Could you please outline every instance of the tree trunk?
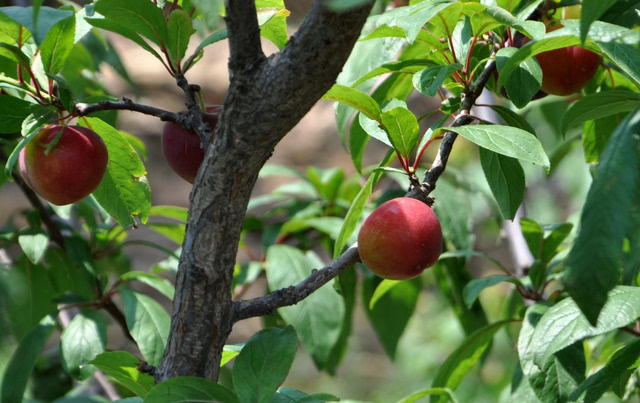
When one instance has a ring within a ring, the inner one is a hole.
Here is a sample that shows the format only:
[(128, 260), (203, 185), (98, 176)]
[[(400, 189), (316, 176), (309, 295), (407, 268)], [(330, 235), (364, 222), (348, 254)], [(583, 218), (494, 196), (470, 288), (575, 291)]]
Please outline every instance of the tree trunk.
[(163, 359), (155, 374), (157, 382), (177, 376), (196, 376), (217, 380), (222, 350), (232, 326), (232, 276), (246, 208), (259, 171), (270, 156), (275, 146), (334, 83), (359, 35), (373, 3), (340, 12), (329, 11), (324, 0), (316, 0), (302, 25), (282, 51), (268, 58), (262, 53), (254, 0), (228, 0), (226, 4), (230, 51), (230, 87), (213, 140), (207, 150), (190, 197), (189, 217), (178, 271), (170, 334)]

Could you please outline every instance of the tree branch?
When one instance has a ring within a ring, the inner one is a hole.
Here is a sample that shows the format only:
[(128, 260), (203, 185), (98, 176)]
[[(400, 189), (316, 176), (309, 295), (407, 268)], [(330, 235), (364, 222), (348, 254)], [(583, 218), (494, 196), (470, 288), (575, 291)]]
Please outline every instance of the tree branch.
[(151, 106), (133, 102), (130, 98), (123, 97), (122, 102), (106, 101), (102, 101), (93, 104), (81, 103), (76, 103), (74, 106), (75, 113), (79, 116), (86, 116), (92, 113), (110, 110), (126, 110), (138, 112), (160, 118), (159, 120), (180, 123), (179, 115), (175, 113)]
[(233, 321), (235, 322), (252, 317), (267, 315), (275, 315), (277, 308), (287, 306), (294, 305), (301, 301), (327, 283), (348, 268), (360, 261), (356, 243), (335, 260), (321, 269), (312, 271), (311, 275), (297, 285), (275, 291), (265, 296), (249, 300), (239, 300), (234, 302), (234, 314)]
[(267, 59), (263, 52), (260, 40), (260, 30), (258, 22), (256, 9), (254, 0), (226, 0), (226, 7), (227, 14), (225, 20), (229, 34), (230, 57), (229, 66), (231, 78), (242, 71), (250, 71), (258, 64)]

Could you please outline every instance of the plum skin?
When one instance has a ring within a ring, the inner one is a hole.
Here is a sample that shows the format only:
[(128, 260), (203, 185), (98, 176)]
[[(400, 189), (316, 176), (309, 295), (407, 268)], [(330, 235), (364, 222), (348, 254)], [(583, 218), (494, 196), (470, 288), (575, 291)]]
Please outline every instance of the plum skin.
[(384, 279), (399, 280), (409, 279), (418, 276), (425, 269), (434, 265), (440, 256), (442, 249), (442, 230), (437, 216), (429, 206), (421, 201), (410, 198), (396, 198), (384, 203), (374, 210), (364, 222), (358, 235), (358, 249), (361, 261), (371, 272)]
[[(163, 128), (162, 139), (162, 148), (165, 159), (174, 172), (187, 181), (193, 184), (199, 168), (204, 158), (204, 151), (201, 145), (200, 139), (196, 132), (183, 129), (175, 123), (171, 122), (167, 122)], [(217, 124), (219, 115), (222, 108), (220, 105), (213, 105), (206, 108), (207, 113), (203, 113), (203, 121), (208, 124), (213, 130)]]
[[(108, 152), (105, 144), (101, 137), (91, 129), (79, 126), (47, 125), (20, 151), (18, 162), (18, 168), (26, 183), (39, 195), (55, 205), (67, 205), (81, 200), (89, 195), (99, 186), (106, 171), (108, 160)], [(48, 145), (62, 132), (56, 145), (45, 155)]]

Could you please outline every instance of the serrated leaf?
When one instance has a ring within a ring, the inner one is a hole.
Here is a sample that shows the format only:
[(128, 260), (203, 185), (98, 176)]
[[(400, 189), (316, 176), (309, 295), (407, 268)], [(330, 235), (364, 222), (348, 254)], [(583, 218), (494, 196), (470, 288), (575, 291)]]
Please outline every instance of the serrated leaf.
[(86, 310), (78, 313), (71, 321), (61, 334), (60, 345), (61, 362), (65, 370), (74, 378), (81, 381), (87, 379), (93, 375), (97, 369), (94, 365), (83, 365), (105, 351), (107, 340), (107, 323), (105, 319), (99, 312), (91, 310)]
[(57, 23), (50, 29), (40, 47), (41, 57), (45, 73), (56, 74), (64, 65), (74, 45), (75, 31), (75, 24), (76, 20), (74, 15), (62, 20)]
[[(151, 205), (149, 185), (145, 175), (146, 170), (137, 153), (116, 129), (99, 119), (95, 118), (85, 118), (88, 126), (103, 138), (109, 154), (109, 161), (106, 172), (101, 183), (93, 194), (100, 205), (124, 227), (135, 222), (132, 216), (138, 216), (143, 223), (147, 222)], [(86, 126), (85, 121), (81, 120), (79, 124)]]
[(496, 332), (505, 325), (513, 322), (513, 320), (503, 320), (488, 325), (478, 330), (466, 337), (459, 347), (455, 351), (451, 353), (435, 374), (432, 387), (444, 387), (454, 391), (467, 374), (475, 365), (489, 346)]
[(31, 113), (30, 111), (31, 103), (9, 95), (2, 94), (0, 97), (0, 133), (6, 134), (20, 132), (24, 119)]
[(163, 12), (154, 2), (146, 0), (111, 0), (107, 1), (98, 1), (95, 5), (95, 11), (105, 17), (105, 19), (117, 22), (120, 26), (135, 27), (135, 31), (159, 46), (165, 46), (170, 41), (167, 26)]
[(272, 403), (277, 388), (284, 380), (293, 362), (298, 341), (296, 336), (296, 332), (291, 325), (283, 329), (273, 328), (264, 329), (255, 334), (246, 344), (236, 359), (233, 369), (233, 381), (236, 392), (241, 403)]
[(154, 274), (150, 273), (135, 271), (127, 272), (120, 276), (120, 280), (125, 281), (139, 281), (148, 285), (152, 287), (166, 296), (170, 299), (173, 300), (175, 292), (175, 288), (171, 282)]
[(592, 326), (574, 301), (570, 298), (563, 300), (549, 309), (540, 319), (531, 338), (531, 350), (533, 354), (535, 364), (540, 366), (554, 353), (584, 338), (606, 333), (630, 324), (640, 316), (640, 288), (625, 286), (618, 286), (609, 292), (607, 302), (603, 307), (598, 320), (597, 326)]
[(434, 67), (429, 67), (421, 71), (414, 74), (413, 79), (413, 85), (417, 90), (426, 95), (432, 97), (436, 96), (438, 90), (445, 80), (448, 77), (456, 71), (462, 69), (463, 65), (459, 63), (453, 63), (453, 64), (433, 66)]
[[(298, 331), (299, 338), (319, 369), (324, 368), (329, 357), (331, 351), (339, 337), (342, 326), (342, 320), (345, 310), (344, 300), (329, 283), (324, 286), (294, 306), (279, 308), (278, 312), (287, 323), (293, 325)], [(307, 278), (311, 273), (313, 269), (319, 269), (325, 265), (315, 254), (305, 254), (298, 249), (287, 245), (275, 245), (268, 248), (266, 256), (266, 271), (270, 289), (275, 290), (285, 288), (297, 284)]]
[(161, 305), (149, 297), (140, 293), (124, 289), (119, 289), (120, 295), (122, 296), (127, 326), (139, 349), (146, 361), (152, 365), (158, 365), (161, 361), (169, 334), (170, 322), (170, 318), (168, 314)]
[(387, 111), (383, 112), (381, 119), (387, 132), (389, 138), (394, 148), (403, 156), (408, 159), (416, 145), (418, 140), (419, 130), (417, 119), (413, 113), (407, 109), (402, 107), (398, 107)]
[(151, 391), (145, 397), (144, 402), (151, 403), (200, 402), (239, 403), (237, 396), (232, 391), (213, 381), (198, 377), (181, 376), (172, 378), (155, 385)]
[(353, 88), (338, 84), (334, 84), (333, 87), (320, 99), (343, 103), (361, 112), (371, 119), (375, 120), (379, 123), (381, 123), (381, 115), (382, 113), (380, 107), (376, 101), (368, 95)]
[(474, 126), (446, 127), (441, 129), (455, 132), (480, 146), (503, 155), (540, 165), (548, 171), (550, 167), (548, 158), (539, 140), (529, 132), (513, 127), (494, 125), (478, 125)]
[(627, 370), (637, 368), (639, 363), (637, 361), (640, 356), (640, 339), (636, 338), (625, 345), (614, 353), (610, 358), (605, 366), (589, 377), (575, 390), (571, 394), (572, 401), (580, 401), (586, 403), (596, 403), (602, 396)]
[(99, 355), (88, 363), (95, 366), (116, 381), (140, 397), (145, 398), (149, 392), (155, 385), (154, 378), (150, 375), (139, 371), (140, 360), (128, 352), (122, 351), (108, 351)]
[(561, 126), (561, 132), (565, 133), (571, 127), (587, 121), (602, 118), (624, 112), (629, 112), (637, 108), (640, 104), (640, 95), (634, 92), (617, 90), (589, 94), (583, 97), (573, 104), (565, 113), (562, 119)]
[(41, 352), (45, 343), (55, 328), (56, 324), (55, 317), (51, 315), (45, 317), (33, 328), (27, 333), (13, 353), (5, 370), (0, 387), (0, 401), (3, 403), (19, 402), (23, 401), (23, 396), (32, 371)]
[(187, 12), (181, 9), (175, 9), (170, 13), (167, 23), (167, 30), (171, 33), (168, 37), (167, 48), (168, 53), (174, 67), (180, 72), (180, 66), (189, 44), (189, 40), (195, 31), (192, 26), (192, 21)]
[(481, 164), (486, 179), (505, 219), (513, 220), (518, 209), (524, 197), (525, 187), (525, 174), (518, 160), (513, 158), (502, 155), (480, 147), (479, 152)]
[(566, 270), (564, 282), (570, 293), (592, 324), (596, 323), (600, 310), (607, 300), (607, 294), (620, 280), (620, 263), (623, 240), (631, 223), (633, 207), (638, 205), (640, 184), (640, 157), (637, 152), (638, 142), (636, 138), (640, 125), (640, 109), (636, 109), (616, 130), (602, 156), (586, 199), (581, 218), (580, 231), (565, 264)]
[(403, 333), (409, 320), (414, 312), (422, 283), (420, 277), (400, 282), (389, 290), (379, 298), (378, 302), (370, 309), (371, 299), (380, 279), (373, 276), (368, 276), (363, 280), (362, 293), (362, 297), (367, 315), (377, 334), (388, 356), (393, 360), (395, 356), (396, 351), (399, 340)]
[(508, 282), (523, 287), (520, 281), (516, 277), (507, 275), (492, 275), (482, 278), (473, 280), (465, 285), (463, 295), (465, 303), (470, 309), (473, 304), (481, 291), (482, 291), (486, 288), (496, 285), (502, 282)]

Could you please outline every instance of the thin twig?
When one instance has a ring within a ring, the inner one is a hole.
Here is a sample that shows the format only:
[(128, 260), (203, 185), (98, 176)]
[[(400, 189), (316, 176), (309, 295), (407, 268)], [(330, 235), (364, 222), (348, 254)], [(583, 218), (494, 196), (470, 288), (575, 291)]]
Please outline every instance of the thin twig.
[(84, 103), (76, 103), (74, 106), (74, 112), (79, 116), (86, 116), (94, 112), (113, 110), (126, 110), (133, 111), (157, 117), (164, 121), (170, 121), (176, 123), (181, 123), (178, 114), (151, 106), (137, 103), (128, 98), (123, 97), (121, 102), (109, 101), (101, 101), (97, 103), (90, 104)]

